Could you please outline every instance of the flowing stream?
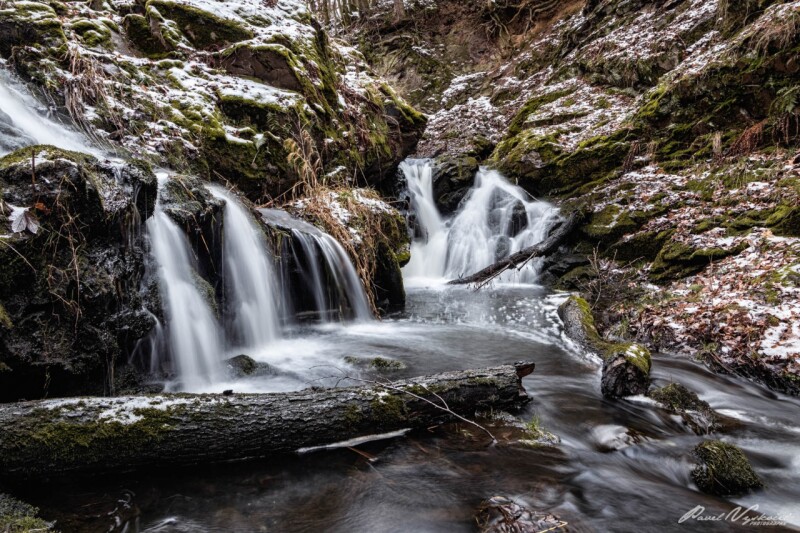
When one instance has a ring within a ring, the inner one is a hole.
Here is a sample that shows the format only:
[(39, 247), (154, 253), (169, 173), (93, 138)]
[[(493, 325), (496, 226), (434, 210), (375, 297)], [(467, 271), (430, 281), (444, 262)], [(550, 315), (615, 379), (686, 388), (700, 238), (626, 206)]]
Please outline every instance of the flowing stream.
[[(739, 425), (717, 436), (744, 449), (767, 487), (739, 498), (720, 498), (699, 493), (691, 480), (691, 449), (704, 438), (642, 396), (611, 402), (600, 395), (600, 361), (583, 353), (564, 337), (556, 310), (565, 297), (532, 284), (502, 283), (482, 291), (431, 283), (462, 268), (474, 268), (493, 256), (488, 252), (473, 264), (450, 268), (437, 261), (420, 270), (406, 269), (406, 276), (417, 275), (429, 285), (409, 288), (406, 315), (379, 321), (294, 323), (284, 326), (284, 336), (253, 357), (276, 366), (283, 373), (224, 384), (236, 390), (276, 391), (302, 388), (311, 382), (359, 372), (348, 357), (384, 357), (404, 362), (407, 367), (388, 376), (393, 379), (450, 370), (482, 367), (528, 359), (536, 362), (536, 372), (523, 381), (533, 401), (515, 416), (523, 423), (532, 421), (561, 438), (556, 446), (530, 446), (519, 440), (519, 429), (495, 427), (500, 443), (488, 447), (484, 434), (453, 424), (370, 444), (248, 463), (207, 466), (180, 473), (142, 473), (48, 485), (48, 490), (20, 487), (20, 494), (42, 508), (43, 514), (69, 531), (215, 532), (237, 531), (432, 532), (475, 531), (474, 512), (482, 500), (501, 494), (537, 511), (553, 513), (569, 523), (570, 531), (752, 531), (740, 522), (679, 520), (700, 505), (707, 517), (745, 506), (787, 520), (789, 524), (764, 530), (787, 531), (800, 523), (796, 502), (800, 501), (800, 427), (797, 420), (800, 402), (743, 380), (711, 373), (704, 366), (685, 358), (655, 353), (653, 367), (654, 386), (680, 382)], [(276, 270), (283, 283), (298, 275), (310, 285), (307, 305), (318, 311), (336, 306), (314, 287), (337, 253), (319, 263), (316, 274), (306, 260), (323, 255), (317, 231), (281, 212), (262, 212), (273, 223), (317, 240), (313, 246), (295, 234), (294, 267)], [(530, 231), (542, 238), (549, 220), (557, 216), (549, 206), (515, 196), (516, 190), (497, 174), (484, 172), (462, 209), (488, 209), (489, 185), (524, 203)], [(439, 226), (454, 248), (467, 242), (454, 231), (465, 212)], [(190, 273), (176, 267), (175, 284), (191, 293)], [(181, 237), (165, 235), (174, 254), (184, 247)], [(425, 166), (405, 170), (425, 185)], [(434, 245), (429, 239), (417, 243), (417, 253)], [(489, 214), (472, 214), (469, 219), (487, 221)], [(425, 205), (425, 193), (417, 195), (414, 205)], [(158, 230), (169, 234), (172, 226), (165, 222)]]
[(0, 157), (16, 149), (36, 144), (52, 145), (64, 149), (99, 155), (99, 151), (88, 142), (83, 135), (48, 117), (46, 108), (39, 103), (21, 82), (7, 70), (4, 63), (0, 61)]
[[(431, 162), (425, 160), (411, 160), (403, 163), (401, 167), (405, 175), (420, 236), (412, 243), (411, 260), (403, 270), (407, 285), (424, 285), (463, 277), (474, 273), (516, 252), (540, 242), (558, 219), (558, 211), (551, 204), (533, 199), (521, 188), (510, 183), (497, 171), (483, 168), (477, 173), (474, 186), (462, 202), (462, 206), (451, 220), (443, 219), (435, 205)], [(501, 282), (531, 283), (536, 281), (537, 263), (533, 262), (521, 270), (505, 272), (500, 278)]]

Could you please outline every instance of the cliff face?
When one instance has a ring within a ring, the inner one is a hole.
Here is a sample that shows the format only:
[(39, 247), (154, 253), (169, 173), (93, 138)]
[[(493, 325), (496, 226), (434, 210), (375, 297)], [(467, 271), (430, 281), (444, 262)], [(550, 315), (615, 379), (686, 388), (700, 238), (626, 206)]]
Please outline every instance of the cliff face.
[[(325, 186), (346, 196), (353, 187), (389, 187), (397, 165), (415, 148), (427, 120), (370, 70), (359, 51), (331, 39), (299, 0), (261, 1), (154, 0), (73, 2), (12, 0), (0, 3), (0, 65), (3, 83), (12, 83), (4, 69), (14, 70), (55, 113), (74, 120), (93, 141), (92, 156), (38, 145), (14, 126), (17, 118), (0, 111), (0, 155), (18, 148), (0, 161), (0, 401), (55, 395), (112, 393), (121, 389), (140, 390), (141, 376), (130, 364), (130, 356), (163, 317), (156, 278), (146, 269), (148, 249), (143, 224), (153, 212), (158, 187), (151, 166), (171, 169), (174, 178), (159, 192), (163, 208), (190, 236), (200, 263), (196, 282), (211, 294), (221, 282), (208, 265), (221, 253), (215, 234), (222, 222), (221, 202), (213, 199), (202, 182), (221, 181), (262, 203), (286, 204)], [(380, 234), (379, 250), (371, 255), (349, 246), (368, 287), (376, 286), (375, 306), (390, 310), (402, 306), (404, 295), (399, 270), (407, 247), (402, 219), (397, 211), (382, 203), (381, 215), (349, 220), (367, 234)], [(333, 207), (322, 201), (315, 211), (328, 221)], [(12, 104), (0, 101), (0, 107), (12, 113)], [(362, 193), (378, 202), (374, 190)]]
[[(399, 65), (390, 70), (411, 99), (421, 90), (436, 97), (418, 101), (433, 113), (417, 154), (438, 158), (441, 209), (451, 209), (452, 193), (446, 185), (479, 163), (495, 166), (533, 194), (557, 201), (565, 211), (587, 207), (591, 215), (574, 243), (552, 265), (548, 279), (559, 286), (590, 293), (609, 336), (647, 340), (657, 349), (690, 352), (725, 370), (741, 373), (796, 394), (800, 375), (800, 308), (797, 304), (800, 243), (800, 62), (800, 2), (760, 0), (733, 2), (725, 0), (598, 0), (582, 2), (552, 2), (545, 0), (510, 0), (499, 2), (418, 2), (416, 25), (372, 20), (379, 44), (366, 45), (367, 58), (398, 57)], [(444, 81), (423, 75), (431, 60), (447, 66)], [(458, 42), (456, 29), (465, 24), (479, 29)], [(464, 50), (479, 51), (470, 62), (464, 58)], [(402, 84), (404, 72), (421, 73)]]
[(280, 196), (303, 179), (302, 162), (289, 163), (291, 153), (300, 151), (321, 175), (339, 181), (357, 178), (363, 183), (376, 184), (386, 177), (416, 144), (426, 119), (405, 103), (386, 83), (372, 75), (358, 51), (333, 42), (300, 1), (256, 2), (241, 0), (226, 2), (150, 0), (146, 1), (37, 2), (5, 1), (0, 11), (0, 54), (100, 139), (128, 153), (180, 171), (190, 171), (210, 179), (234, 181), (253, 198)]

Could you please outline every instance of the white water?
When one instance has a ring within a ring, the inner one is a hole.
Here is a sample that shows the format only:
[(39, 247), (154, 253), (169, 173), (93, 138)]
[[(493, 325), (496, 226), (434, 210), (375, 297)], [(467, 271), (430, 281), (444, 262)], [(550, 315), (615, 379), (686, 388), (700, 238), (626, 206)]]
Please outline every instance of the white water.
[(280, 289), (272, 264), (272, 257), (264, 241), (264, 234), (256, 224), (251, 215), (235, 196), (220, 186), (213, 185), (208, 187), (213, 196), (225, 200), (223, 239), (225, 298), (230, 314), (231, 343), (245, 349), (261, 347), (273, 342), (280, 337), (279, 295)]
[[(308, 223), (292, 218), (283, 211), (264, 209), (261, 214), (267, 221), (290, 230), (292, 234), (291, 244), (284, 249), (291, 257), (291, 265), (299, 271), (302, 287), (295, 287), (296, 292), (301, 291), (309, 295), (313, 301), (313, 312), (322, 323), (337, 322), (349, 317), (357, 321), (368, 321), (374, 318), (363, 286), (350, 258), (340, 243), (331, 236)], [(288, 301), (293, 299), (291, 283), (287, 278), (284, 282), (284, 298)], [(284, 261), (285, 267), (290, 264), (286, 262), (287, 257)]]
[(45, 117), (46, 109), (30, 93), (25, 86), (8, 72), (4, 64), (0, 62), (0, 157), (16, 149), (35, 144), (44, 144), (56, 146), (63, 149), (99, 155), (99, 151), (93, 147), (82, 135), (58, 122)]
[[(436, 284), (470, 275), (520, 250), (542, 241), (558, 218), (558, 210), (551, 204), (533, 199), (523, 189), (508, 182), (499, 172), (483, 168), (477, 173), (474, 186), (453, 218), (444, 221), (435, 205), (430, 161), (405, 161), (401, 166), (407, 181), (412, 204), (421, 236), (412, 243), (410, 263), (403, 269), (404, 278), (408, 286)], [(504, 282), (533, 283), (537, 279), (536, 263), (532, 262), (520, 271), (508, 271), (499, 279)]]
[(146, 222), (153, 255), (156, 263), (162, 304), (166, 318), (165, 332), (181, 390), (198, 390), (218, 380), (222, 373), (222, 333), (210, 304), (202, 294), (198, 286), (200, 278), (189, 242), (182, 230), (157, 204), (154, 215)]

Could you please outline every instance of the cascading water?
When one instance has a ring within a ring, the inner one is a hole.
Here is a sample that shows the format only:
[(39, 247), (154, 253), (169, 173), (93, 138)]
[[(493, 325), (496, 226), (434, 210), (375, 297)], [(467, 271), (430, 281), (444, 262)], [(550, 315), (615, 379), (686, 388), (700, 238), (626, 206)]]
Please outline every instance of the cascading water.
[(361, 281), (347, 253), (335, 239), (312, 225), (294, 218), (281, 210), (261, 209), (262, 216), (266, 222), (290, 231), (293, 238), (285, 240), (281, 251), (283, 286), (287, 292), (284, 299), (293, 302), (299, 315), (311, 315), (325, 324), (349, 318), (364, 322), (374, 318)]
[(261, 347), (279, 338), (280, 318), (279, 312), (280, 302), (279, 297), (280, 291), (271, 258), (264, 241), (264, 234), (258, 227), (250, 214), (234, 195), (220, 186), (212, 185), (207, 188), (216, 197), (225, 200), (223, 240), (225, 298), (229, 313), (229, 343), (244, 348)]
[[(431, 164), (428, 160), (405, 161), (401, 166), (406, 178), (420, 236), (412, 242), (410, 263), (402, 270), (407, 284), (412, 285), (443, 281), (470, 275), (518, 251), (542, 241), (558, 218), (558, 210), (549, 203), (535, 200), (521, 188), (510, 183), (497, 171), (481, 168), (477, 174), (474, 186), (453, 218), (444, 221), (435, 205)], [(537, 274), (535, 264), (531, 264), (519, 271), (507, 271), (499, 280), (507, 282), (531, 283), (536, 281)]]
[(59, 123), (44, 117), (46, 110), (28, 91), (23, 84), (15, 79), (7, 70), (4, 64), (0, 61), (0, 157), (22, 147), (38, 144), (46, 144), (65, 149), (98, 155), (98, 151), (89, 144), (83, 136)]
[[(164, 312), (167, 319), (165, 328), (160, 329), (167, 337), (168, 343), (159, 342), (158, 345), (168, 344), (181, 387), (186, 390), (197, 390), (212, 383), (220, 377), (222, 372), (222, 333), (210, 304), (202, 294), (198, 286), (202, 279), (196, 269), (196, 265), (189, 242), (182, 230), (161, 208), (157, 202), (155, 214), (146, 222), (153, 256), (157, 266), (157, 273)], [(167, 178), (159, 175), (161, 181)]]

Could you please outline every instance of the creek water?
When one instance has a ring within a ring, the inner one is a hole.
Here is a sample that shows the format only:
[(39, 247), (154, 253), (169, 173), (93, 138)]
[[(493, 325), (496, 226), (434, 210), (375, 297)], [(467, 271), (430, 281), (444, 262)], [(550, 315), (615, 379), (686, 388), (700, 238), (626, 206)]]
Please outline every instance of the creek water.
[(148, 473), (38, 487), (22, 494), (41, 507), (44, 516), (59, 520), (66, 531), (229, 532), (269, 531), (416, 532), (474, 531), (473, 513), (483, 499), (502, 494), (534, 509), (551, 512), (570, 523), (571, 531), (727, 531), (741, 526), (730, 522), (677, 521), (699, 504), (710, 514), (757, 504), (761, 513), (798, 517), (800, 453), (800, 429), (796, 421), (800, 402), (744, 381), (715, 374), (691, 360), (656, 354), (653, 366), (655, 386), (680, 381), (721, 412), (740, 421), (741, 427), (719, 437), (743, 447), (767, 487), (743, 498), (723, 499), (698, 493), (690, 478), (690, 449), (703, 439), (642, 397), (610, 402), (600, 396), (600, 364), (576, 350), (562, 335), (555, 309), (563, 297), (537, 287), (516, 285), (477, 292), (464, 288), (419, 288), (410, 290), (406, 316), (375, 323), (307, 328), (290, 351), (300, 355), (296, 369), (320, 359), (348, 371), (344, 355), (393, 357), (408, 364), (396, 377), (499, 364), (524, 359), (536, 361), (536, 371), (523, 382), (533, 401), (517, 416), (525, 422), (537, 417), (542, 426), (562, 438), (558, 446), (533, 448), (502, 438), (496, 446), (459, 424), (413, 433), (401, 438), (360, 446), (374, 461), (346, 448), (244, 464), (204, 466), (180, 473)]

